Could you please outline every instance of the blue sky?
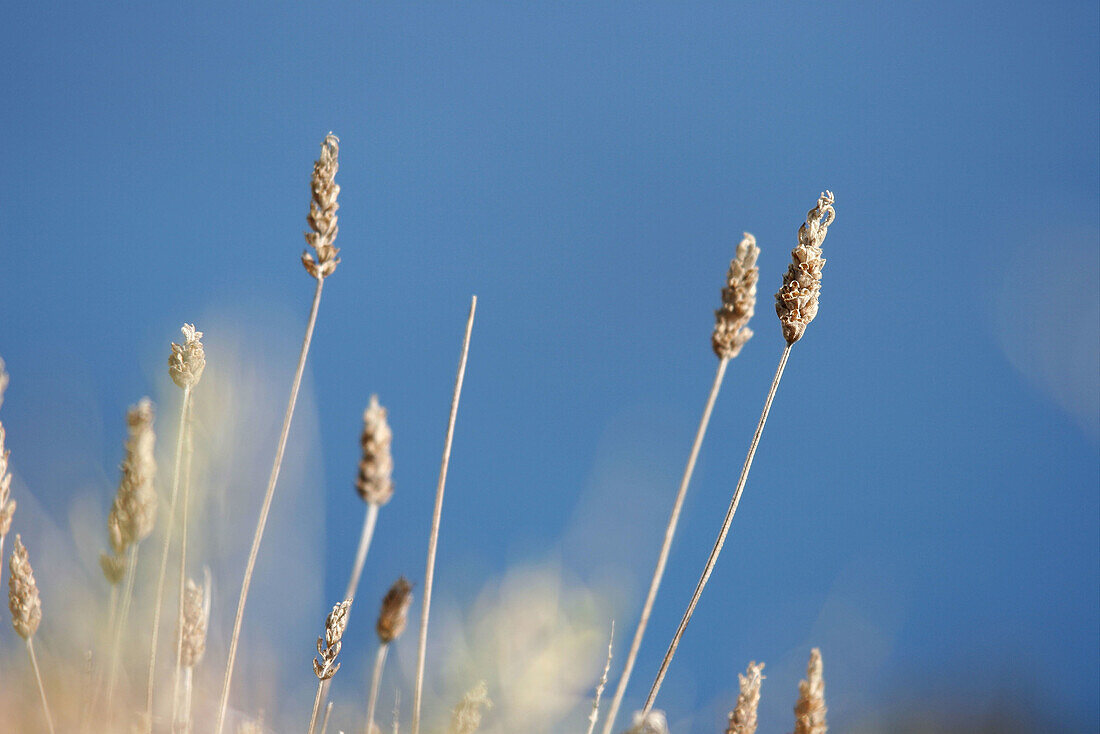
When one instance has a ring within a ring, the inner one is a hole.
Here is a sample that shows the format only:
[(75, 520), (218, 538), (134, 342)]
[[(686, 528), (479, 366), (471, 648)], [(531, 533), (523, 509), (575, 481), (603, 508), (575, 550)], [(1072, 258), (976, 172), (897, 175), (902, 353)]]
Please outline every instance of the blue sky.
[[(317, 440), (297, 480), (323, 494), (323, 591), (296, 601), (318, 622), (341, 591), (363, 511), (352, 490), (361, 411), (372, 391), (391, 409), (398, 495), (384, 513), (363, 589), (373, 598), (401, 571), (418, 582), (453, 373), (470, 294), (480, 299), (445, 511), (436, 592), (465, 607), (483, 582), (526, 564), (551, 564), (579, 583), (606, 590), (607, 611), (629, 635), (714, 365), (708, 339), (724, 271), (743, 230), (754, 232), (762, 249), (757, 335), (729, 369), (627, 705), (641, 700), (715, 534), (783, 342), (770, 305), (804, 214), (824, 187), (837, 194), (819, 316), (794, 351), (726, 551), (670, 673), (663, 704), (685, 732), (716, 732), (738, 671), (752, 658), (770, 662), (763, 721), (787, 727), (797, 673), (812, 643), (824, 647), (834, 726), (855, 731), (900, 708), (1032, 709), (1051, 730), (1095, 730), (1100, 708), (1100, 229), (1100, 17), (1095, 3), (463, 4), (77, 5), (39, 3), (7, 8), (0, 36), (0, 208), (5, 256), (0, 271), (0, 350), (13, 377), (2, 415), (17, 474), (62, 525), (75, 482), (111, 497), (125, 406), (164, 387), (163, 359), (183, 320), (206, 328), (211, 361), (233, 344), (277, 385), (288, 384), (312, 286), (298, 264), (311, 164), (329, 129), (341, 136), (341, 266), (327, 285), (307, 376), (308, 412), (291, 439)], [(266, 474), (240, 490), (256, 507)]]

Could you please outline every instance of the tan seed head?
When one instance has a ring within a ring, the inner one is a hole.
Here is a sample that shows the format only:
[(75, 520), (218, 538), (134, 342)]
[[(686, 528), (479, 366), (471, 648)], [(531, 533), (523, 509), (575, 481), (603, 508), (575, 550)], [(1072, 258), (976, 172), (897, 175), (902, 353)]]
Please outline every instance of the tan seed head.
[(756, 262), (760, 251), (752, 234), (745, 232), (737, 248), (735, 258), (731, 261), (727, 276), (726, 285), (722, 290), (722, 307), (715, 312), (716, 323), (712, 337), (712, 345), (715, 352), (720, 358), (731, 359), (737, 356), (746, 342), (752, 337), (753, 331), (746, 326), (753, 315), (756, 301), (756, 289), (759, 273)]
[[(113, 547), (119, 545), (125, 547), (132, 543), (141, 541), (151, 533), (155, 524), (157, 508), (157, 497), (154, 485), (156, 466), (154, 455), (155, 442), (153, 405), (148, 398), (143, 398), (138, 404), (130, 408), (127, 417), (129, 435), (125, 445), (126, 455), (121, 467), (122, 473), (120, 483), (108, 521), (109, 535)], [(114, 535), (116, 525), (119, 535), (117, 544)]]
[(740, 690), (735, 710), (729, 713), (729, 725), (725, 734), (754, 734), (757, 728), (757, 714), (760, 698), (764, 664), (758, 664), (754, 662), (750, 663), (745, 674), (739, 674)]
[(472, 734), (479, 729), (482, 717), (482, 708), (491, 709), (493, 705), (487, 694), (487, 687), (485, 681), (479, 681), (477, 685), (465, 694), (462, 701), (456, 706), (452, 713), (451, 734)]
[(351, 600), (346, 600), (334, 606), (326, 619), (325, 636), (317, 640), (318, 659), (313, 660), (314, 671), (319, 680), (327, 680), (332, 678), (340, 667), (340, 663), (335, 662), (341, 647), (342, 636), (346, 628), (348, 610), (351, 604)]
[(126, 561), (124, 557), (103, 552), (100, 553), (100, 565), (104, 575), (109, 584), (113, 586), (118, 584), (123, 579), (126, 568)]
[(12, 621), (14, 629), (21, 638), (28, 640), (35, 635), (41, 620), (41, 603), (32, 567), (29, 562), (27, 551), (17, 533), (9, 564), (10, 573), (9, 582), (9, 608), (12, 614)]
[(196, 330), (194, 325), (185, 323), (181, 329), (184, 339), (184, 344), (171, 343), (171, 354), (168, 362), (170, 378), (181, 388), (194, 387), (199, 381), (206, 365), (204, 349), (201, 339), (204, 333)]
[(209, 608), (206, 603), (204, 589), (200, 587), (191, 579), (187, 579), (184, 595), (183, 606), (181, 663), (184, 668), (192, 668), (200, 662), (204, 654), (207, 628), (207, 612)]
[(831, 191), (825, 191), (820, 196), (816, 206), (808, 212), (806, 221), (800, 228), (798, 234), (799, 244), (792, 252), (792, 261), (784, 277), (783, 284), (776, 296), (776, 312), (780, 319), (784, 336), (789, 346), (801, 338), (807, 326), (816, 316), (821, 285), (822, 269), (826, 261), (822, 256), (821, 246), (826, 236), (828, 228), (835, 219), (834, 197)]
[(391, 587), (382, 600), (380, 613), (376, 625), (376, 631), (381, 644), (388, 644), (401, 635), (407, 624), (408, 612), (413, 599), (412, 592), (412, 585), (402, 575)]
[[(6, 449), (5, 444), (6, 433), (1, 422), (0, 424), (0, 539), (8, 534), (16, 506), (16, 502), (10, 498), (10, 492), (12, 477), (9, 468), (10, 451)], [(2, 369), (2, 363), (0, 363), (0, 369)]]
[(387, 420), (387, 410), (378, 403), (377, 395), (372, 395), (368, 406), (363, 415), (363, 430), (361, 436), (362, 457), (359, 465), (356, 488), (361, 498), (369, 503), (381, 506), (389, 502), (395, 492), (392, 480), (393, 462), (391, 447), (393, 434)]
[(821, 654), (819, 648), (813, 648), (807, 667), (807, 678), (799, 683), (800, 695), (794, 710), (796, 718), (794, 734), (826, 734), (827, 730), (826, 716), (827, 708), (825, 703), (823, 669)]
[(314, 251), (313, 255), (307, 250), (303, 252), (302, 261), (305, 268), (315, 278), (324, 278), (331, 274), (340, 261), (338, 256), (339, 250), (334, 244), (338, 231), (337, 217), (339, 186), (335, 181), (338, 165), (339, 138), (329, 132), (321, 146), (321, 154), (315, 164), (311, 180), (312, 195), (309, 214), (307, 219), (311, 231), (304, 234), (307, 243)]

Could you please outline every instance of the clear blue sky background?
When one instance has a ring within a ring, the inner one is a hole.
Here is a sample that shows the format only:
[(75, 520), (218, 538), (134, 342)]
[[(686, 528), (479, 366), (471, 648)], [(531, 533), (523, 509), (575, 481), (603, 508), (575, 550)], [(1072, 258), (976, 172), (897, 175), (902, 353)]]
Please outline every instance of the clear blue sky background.
[[(310, 166), (326, 131), (341, 135), (341, 265), (327, 287), (308, 375), (321, 437), (313, 482), (325, 485), (326, 572), (323, 596), (293, 600), (318, 619), (341, 591), (362, 511), (352, 489), (361, 408), (372, 391), (391, 407), (399, 488), (376, 539), (386, 555), (365, 576), (365, 593), (378, 596), (399, 570), (420, 581), (432, 494), (463, 321), (471, 292), (481, 299), (455, 448), (439, 566), (440, 594), (470, 602), (481, 579), (552, 556), (578, 578), (600, 583), (599, 558), (575, 551), (577, 527), (641, 541), (620, 567), (622, 587), (608, 592), (624, 640), (636, 616), (664, 521), (714, 366), (708, 338), (724, 272), (742, 230), (754, 232), (764, 252), (755, 338), (729, 370), (628, 705), (641, 699), (715, 534), (782, 344), (770, 305), (802, 217), (823, 187), (837, 193), (820, 313), (791, 359), (727, 550), (674, 665), (663, 704), (693, 732), (716, 732), (736, 672), (751, 658), (775, 661), (772, 726), (788, 726), (797, 668), (812, 643), (826, 648), (833, 725), (849, 731), (870, 712), (901, 708), (1035, 711), (1048, 730), (1096, 731), (1100, 717), (1100, 425), (1098, 395), (1100, 220), (1100, 16), (1095, 2), (1018, 3), (534, 4), (352, 4), (9, 4), (0, 23), (0, 350), (14, 379), (2, 413), (20, 478), (63, 518), (69, 490), (57, 467), (71, 444), (66, 421), (41, 418), (62, 403), (102, 429), (92, 446), (110, 498), (125, 406), (154, 388), (179, 323), (216, 313), (246, 333), (300, 332), (312, 287), (298, 264)], [(287, 384), (295, 355), (292, 337), (269, 370)], [(246, 491), (258, 506), (263, 474)], [(636, 474), (646, 491), (629, 495)]]

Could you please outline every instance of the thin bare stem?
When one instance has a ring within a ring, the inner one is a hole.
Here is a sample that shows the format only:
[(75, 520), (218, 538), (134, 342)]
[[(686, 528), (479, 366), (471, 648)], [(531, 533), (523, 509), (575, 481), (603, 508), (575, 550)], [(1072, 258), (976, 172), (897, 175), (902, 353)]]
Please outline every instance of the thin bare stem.
[(379, 512), (379, 505), (372, 503), (368, 503), (354, 564), (346, 589), (344, 598), (354, 601), (361, 575), (372, 539)]
[(174, 528), (174, 522), (179, 490), (184, 441), (188, 414), (190, 409), (191, 395), (191, 387), (184, 387), (183, 399), (181, 404), (177, 439), (175, 449), (173, 476), (162, 551), (158, 574), (154, 604), (147, 682), (146, 709), (145, 721), (150, 732), (152, 727), (153, 696), (155, 684), (156, 661), (161, 612), (168, 559)]
[(223, 729), (245, 606), (256, 560), (268, 516), (286, 445), (288, 434), (315, 325), (324, 282), (324, 277), (316, 277), (316, 288), (297, 366), (293, 381), (277, 447), (276, 453), (247, 562), (235, 618), (229, 649), (226, 670), (216, 718), (215, 734), (221, 734)]
[(389, 647), (389, 643), (384, 643), (379, 645), (373, 670), (371, 684), (368, 701), (366, 724), (365, 730), (367, 734), (373, 734), (374, 716), (376, 708), (377, 699), (384, 666)]
[(173, 704), (173, 729), (180, 734), (186, 734), (191, 731), (192, 723), (191, 719), (193, 678), (193, 669), (189, 667), (183, 669), (179, 688), (176, 692), (176, 696), (183, 699)]
[(318, 718), (324, 687), (325, 680), (319, 680), (312, 711), (308, 730), (308, 734), (314, 734)]
[(47, 702), (46, 695), (33, 645), (33, 638), (29, 637), (26, 640), (27, 648), (38, 688), (48, 729), (50, 734), (54, 734), (54, 727), (50, 710)]
[(173, 708), (172, 717), (175, 721), (182, 667), (184, 608), (189, 512), (189, 502), (191, 478), (191, 465), (193, 457), (193, 411), (189, 406), (186, 429), (186, 439), (184, 461), (181, 516), (181, 529), (178, 594), (176, 649), (175, 667), (173, 685)]
[(613, 726), (633, 670), (663, 576), (681, 511), (703, 441), (708, 428), (710, 419), (729, 361), (729, 357), (722, 357), (719, 361), (715, 376), (699, 423), (664, 535), (664, 539), (637, 627), (627, 657), (602, 729), (603, 734), (611, 734)]
[(427, 636), (435, 561), (441, 517), (443, 499), (457, 413), (466, 366), (477, 301), (476, 295), (472, 297), (451, 405), (433, 513), (428, 549), (419, 637), (418, 654), (412, 718), (412, 734), (419, 734), (420, 715), (426, 652)]
[(331, 713), (333, 708), (334, 702), (331, 701), (327, 703), (325, 713), (322, 721), (321, 734), (326, 734), (327, 728)]
[(589, 727), (586, 734), (593, 734), (598, 720), (599, 712), (599, 705), (602, 694), (607, 681), (611, 665), (614, 634), (614, 619), (611, 624), (611, 629), (605, 668), (596, 689), (592, 710), (589, 716)]
[(108, 716), (110, 716), (121, 653), (121, 639), (127, 624), (135, 580), (138, 551), (139, 544), (135, 542), (130, 546), (124, 588), (117, 615), (112, 655), (106, 693), (106, 704)]
[(672, 659), (712, 572), (723, 546), (744, 489), (753, 460), (776, 392), (788, 359), (792, 345), (787, 343), (782, 354), (768, 394), (732, 499), (724, 519), (720, 532), (695, 589), (691, 600), (660, 666), (658, 673), (649, 693), (643, 709), (643, 714), (649, 714)]

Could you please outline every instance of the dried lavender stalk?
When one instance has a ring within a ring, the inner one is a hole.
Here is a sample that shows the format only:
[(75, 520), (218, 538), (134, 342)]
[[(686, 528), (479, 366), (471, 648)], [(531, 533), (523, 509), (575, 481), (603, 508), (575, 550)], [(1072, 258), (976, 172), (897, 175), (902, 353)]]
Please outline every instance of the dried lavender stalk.
[(412, 720), (412, 734), (419, 734), (420, 718), (426, 655), (427, 636), (434, 569), (445, 486), (459, 402), (464, 378), (477, 302), (476, 295), (472, 297), (452, 399), (435, 500), (428, 550), (425, 578), (425, 587), (420, 626), (416, 677), (415, 681)]
[(753, 661), (749, 665), (745, 674), (738, 674), (740, 691), (735, 709), (729, 713), (729, 724), (725, 734), (755, 734), (757, 727), (757, 713), (759, 704), (761, 687), (763, 678), (762, 672), (764, 664), (758, 664)]
[(10, 568), (9, 589), (9, 608), (12, 614), (12, 623), (17, 634), (25, 641), (40, 695), (44, 714), (49, 732), (53, 734), (54, 727), (32, 640), (41, 621), (41, 602), (33, 570), (30, 564), (27, 551), (17, 533), (9, 563)]
[(239, 598), (228, 652), (226, 669), (216, 717), (215, 734), (222, 734), (245, 608), (253, 573), (280, 470), (292, 418), (316, 321), (324, 283), (339, 262), (338, 249), (333, 244), (338, 230), (336, 213), (339, 188), (334, 178), (338, 168), (338, 138), (330, 133), (322, 143), (321, 154), (315, 165), (311, 183), (312, 196), (308, 221), (312, 231), (305, 234), (307, 243), (316, 251), (316, 259), (306, 251), (301, 261), (316, 283), (316, 287), (273, 463), (248, 558)]
[(612, 658), (612, 650), (614, 635), (614, 621), (612, 621), (611, 630), (606, 661), (604, 670), (596, 689), (592, 710), (589, 716), (589, 727), (586, 734), (593, 734), (598, 719), (599, 711), (599, 705), (602, 694), (607, 682)]
[(485, 681), (479, 681), (477, 685), (465, 694), (462, 701), (456, 706), (452, 714), (450, 734), (474, 734), (480, 727), (482, 716), (482, 709), (491, 709), (493, 705), (487, 694), (487, 687)]
[(363, 415), (363, 428), (361, 436), (362, 455), (355, 484), (357, 491), (367, 506), (357, 551), (350, 578), (345, 591), (345, 598), (354, 600), (377, 520), (379, 509), (391, 500), (394, 492), (392, 477), (393, 463), (391, 447), (393, 434), (387, 419), (387, 410), (378, 403), (377, 395), (372, 395)]
[(318, 637), (317, 644), (318, 658), (313, 660), (313, 670), (318, 679), (318, 686), (308, 731), (311, 734), (315, 731), (320, 708), (324, 682), (330, 680), (340, 668), (340, 663), (336, 661), (342, 645), (342, 637), (346, 628), (348, 610), (351, 604), (351, 600), (346, 600), (334, 606), (326, 619), (324, 638)]
[[(5, 442), (6, 434), (2, 422), (0, 422), (0, 559), (3, 555), (4, 540), (9, 532), (17, 502), (9, 498), (12, 479), (9, 467), (10, 451), (6, 449)], [(4, 394), (9, 383), (9, 376), (5, 369), (5, 362), (0, 358), (0, 406), (2, 406)], [(2, 572), (2, 564), (0, 564), (0, 572)]]
[[(648, 712), (652, 707), (672, 659), (717, 561), (736, 512), (776, 392), (794, 343), (799, 339), (817, 310), (817, 294), (820, 290), (821, 265), (825, 262), (820, 257), (820, 246), (835, 215), (832, 192), (823, 192), (816, 207), (808, 213), (806, 223), (799, 229), (799, 245), (792, 253), (793, 262), (784, 278), (783, 286), (777, 296), (777, 309), (787, 342), (772, 382), (736, 487), (718, 536), (688, 605), (666, 653), (647, 698), (643, 711)], [(798, 312), (780, 308), (780, 303), (787, 303), (785, 293), (800, 304)], [(796, 334), (789, 331), (790, 325), (801, 325)]]
[(626, 691), (655, 602), (667, 563), (678, 522), (712, 412), (730, 360), (737, 356), (754, 333), (746, 326), (754, 313), (757, 283), (759, 272), (756, 263), (759, 253), (755, 238), (747, 231), (736, 249), (736, 255), (731, 261), (722, 295), (722, 306), (715, 312), (716, 322), (712, 337), (712, 346), (719, 359), (718, 365), (679, 486), (639, 621), (620, 677), (605, 720), (602, 734), (610, 734)]
[(379, 615), (376, 625), (376, 631), (379, 638), (379, 645), (373, 670), (366, 719), (368, 731), (374, 726), (374, 715), (378, 692), (389, 645), (402, 634), (407, 624), (408, 611), (412, 602), (412, 586), (402, 575), (391, 587), (383, 598)]
[(807, 678), (799, 683), (800, 695), (794, 710), (796, 718), (794, 734), (826, 734), (827, 730), (826, 716), (827, 710), (824, 697), (824, 688), (823, 667), (821, 655), (819, 648), (813, 648), (807, 667)]

